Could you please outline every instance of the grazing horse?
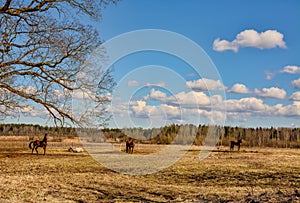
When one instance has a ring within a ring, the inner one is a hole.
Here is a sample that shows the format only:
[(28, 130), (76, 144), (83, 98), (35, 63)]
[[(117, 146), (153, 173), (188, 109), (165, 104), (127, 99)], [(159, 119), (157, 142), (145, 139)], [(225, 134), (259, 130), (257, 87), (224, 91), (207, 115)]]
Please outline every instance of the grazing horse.
[(126, 153), (131, 153), (132, 155), (133, 151), (135, 144), (133, 140), (131, 139), (130, 139), (126, 141)]
[(230, 150), (234, 150), (234, 146), (237, 145), (238, 147), (238, 152), (240, 149), (240, 144), (242, 143), (242, 139), (238, 139), (237, 143), (236, 141), (231, 141), (230, 144)]
[(44, 155), (46, 154), (47, 140), (47, 135), (46, 133), (43, 139), (44, 140), (39, 140), (31, 141), (29, 144), (29, 148), (32, 149), (32, 155), (34, 150), (35, 150), (38, 156), (38, 147), (42, 147), (44, 150)]

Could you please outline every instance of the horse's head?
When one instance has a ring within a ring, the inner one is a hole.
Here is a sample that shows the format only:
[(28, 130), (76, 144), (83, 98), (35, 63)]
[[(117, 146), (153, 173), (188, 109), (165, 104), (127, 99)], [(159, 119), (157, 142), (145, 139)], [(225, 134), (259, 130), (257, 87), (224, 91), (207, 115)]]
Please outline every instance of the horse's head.
[(47, 132), (44, 136), (43, 141), (47, 141)]

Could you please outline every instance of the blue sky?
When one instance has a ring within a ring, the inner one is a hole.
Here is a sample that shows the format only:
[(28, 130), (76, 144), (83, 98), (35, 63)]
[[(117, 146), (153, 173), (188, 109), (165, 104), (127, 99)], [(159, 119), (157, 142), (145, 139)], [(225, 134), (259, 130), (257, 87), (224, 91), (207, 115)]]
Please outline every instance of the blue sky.
[[(114, 75), (117, 85), (112, 106), (109, 108), (113, 113), (113, 118), (110, 122), (110, 127), (155, 127), (167, 124), (178, 123), (210, 124), (211, 116), (210, 107), (213, 102), (217, 111), (225, 111), (221, 106), (226, 105), (226, 118), (224, 125), (252, 127), (262, 126), (289, 127), (300, 127), (300, 20), (300, 1), (294, 0), (235, 1), (163, 0), (123, 0), (104, 9), (100, 21), (90, 23), (98, 29), (103, 40), (108, 41), (112, 38), (127, 32), (144, 29), (161, 29), (177, 33), (197, 43), (209, 57), (220, 75), (220, 81), (214, 78), (206, 78), (200, 75), (186, 62), (168, 54), (157, 52), (150, 52), (134, 53), (123, 58), (114, 64)], [(215, 88), (223, 88), (224, 96), (209, 92), (203, 88), (203, 84)]]
[[(225, 124), (236, 126), (299, 126), (300, 107), (299, 102), (299, 87), (298, 83), (300, 64), (300, 42), (299, 38), (300, 34), (300, 1), (200, 1), (196, 0), (184, 1), (175, 0), (171, 1), (145, 1), (130, 0), (120, 2), (115, 6), (110, 6), (104, 10), (101, 22), (96, 24), (104, 41), (123, 33), (141, 29), (163, 29), (178, 33), (192, 40), (202, 47), (211, 59), (219, 72), (226, 90), (227, 110), (227, 118)], [(165, 66), (175, 71), (187, 81), (195, 81), (202, 78), (193, 75), (187, 64), (169, 58), (151, 54), (128, 58), (115, 64), (115, 79), (121, 78), (137, 67), (155, 64)], [(144, 88), (133, 100), (143, 100), (149, 106), (157, 106), (165, 103), (163, 99), (143, 99), (143, 94), (150, 96), (150, 91), (164, 92), (162, 87), (154, 87)], [(217, 39), (227, 41), (227, 47), (219, 48), (214, 48), (214, 43)], [(171, 84), (167, 82), (169, 74), (165, 74), (165, 79), (161, 78), (160, 82), (169, 88)], [(133, 109), (129, 107), (128, 112), (135, 121), (139, 120), (138, 115), (132, 113)], [(142, 84), (141, 77), (136, 76), (129, 80)], [(184, 88), (172, 93), (175, 95), (182, 91), (188, 94), (191, 90)], [(260, 42), (253, 43), (249, 42), (255, 36), (259, 37)], [(131, 126), (125, 122), (118, 121), (118, 126)], [(179, 122), (169, 117), (169, 122)], [(122, 91), (126, 96), (126, 90), (124, 86)], [(240, 34), (240, 43), (236, 38)], [(153, 75), (158, 74), (153, 69)], [(140, 120), (137, 125), (142, 125)], [(208, 122), (204, 118), (202, 122)], [(244, 93), (246, 87), (248, 92)], [(112, 127), (115, 122), (111, 122)]]

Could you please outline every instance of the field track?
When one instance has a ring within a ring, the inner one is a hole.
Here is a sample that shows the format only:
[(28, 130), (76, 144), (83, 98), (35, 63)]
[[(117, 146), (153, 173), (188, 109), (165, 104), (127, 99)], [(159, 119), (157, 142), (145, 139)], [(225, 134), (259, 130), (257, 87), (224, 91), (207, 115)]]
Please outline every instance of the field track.
[[(91, 158), (87, 153), (71, 153), (67, 151), (67, 146), (50, 144), (46, 156), (41, 156), (32, 155), (30, 149), (25, 147), (29, 144), (23, 143), (14, 148), (0, 145), (0, 202), (133, 202), (300, 202), (300, 149), (275, 149), (267, 148), (263, 149), (253, 148), (243, 149), (239, 152), (230, 152), (225, 148), (212, 152), (209, 157), (203, 160), (198, 160), (199, 148), (193, 147), (182, 159), (172, 166), (155, 174), (136, 176), (120, 174), (104, 167)], [(143, 153), (143, 146), (138, 146), (136, 153)], [(153, 145), (154, 151), (157, 146)], [(10, 144), (5, 146), (14, 146)]]

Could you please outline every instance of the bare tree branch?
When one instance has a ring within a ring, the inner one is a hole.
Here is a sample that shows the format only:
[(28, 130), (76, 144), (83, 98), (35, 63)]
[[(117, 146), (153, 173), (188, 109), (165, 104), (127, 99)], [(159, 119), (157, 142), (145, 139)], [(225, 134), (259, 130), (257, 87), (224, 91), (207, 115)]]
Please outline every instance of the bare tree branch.
[[(82, 77), (78, 77), (78, 74), (87, 73), (84, 64), (89, 55), (97, 47), (101, 44), (97, 30), (88, 25), (81, 23), (80, 19), (77, 19), (77, 14), (85, 15), (94, 19), (100, 18), (101, 11), (106, 5), (117, 2), (114, 0), (85, 0), (81, 1), (73, 0), (22, 0), (18, 1), (4, 0), (0, 0), (0, 112), (0, 118), (4, 118), (28, 108), (33, 109), (38, 105), (45, 109), (53, 120), (55, 124), (63, 125), (66, 120), (82, 125), (82, 121), (88, 122), (90, 111), (85, 115), (74, 115), (71, 110), (72, 96), (74, 93), (80, 91), (87, 95), (91, 101), (95, 103), (96, 108), (99, 108), (98, 122), (101, 126), (107, 119), (107, 112), (104, 105), (110, 101), (109, 94), (112, 90), (114, 83), (110, 70), (101, 71), (86, 78)], [(29, 89), (35, 90), (30, 93)]]

